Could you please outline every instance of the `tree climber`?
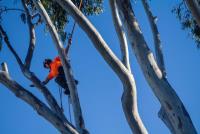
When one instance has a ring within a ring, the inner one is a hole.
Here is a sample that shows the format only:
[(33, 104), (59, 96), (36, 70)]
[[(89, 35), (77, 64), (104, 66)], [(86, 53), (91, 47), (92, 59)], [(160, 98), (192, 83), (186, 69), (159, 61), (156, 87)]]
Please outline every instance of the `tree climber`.
[[(67, 95), (71, 94), (70, 93), (67, 83), (65, 76), (63, 67), (61, 61), (59, 57), (56, 57), (53, 61), (50, 59), (45, 59), (43, 63), (44, 68), (49, 69), (50, 69), (49, 72), (48, 77), (47, 75), (46, 79), (41, 83), (45, 85), (52, 79), (55, 78), (55, 82), (65, 90), (64, 93)], [(78, 84), (78, 82), (79, 81), (75, 80), (75, 83)]]

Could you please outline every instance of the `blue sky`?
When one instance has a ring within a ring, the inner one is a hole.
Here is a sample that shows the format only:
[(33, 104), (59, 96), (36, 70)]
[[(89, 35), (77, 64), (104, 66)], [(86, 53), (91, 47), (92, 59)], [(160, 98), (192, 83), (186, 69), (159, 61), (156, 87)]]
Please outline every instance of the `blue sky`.
[[(72, 66), (75, 78), (79, 80), (78, 90), (81, 104), (86, 126), (91, 134), (130, 134), (131, 132), (123, 114), (121, 103), (122, 85), (120, 81), (93, 46), (91, 42), (85, 33), (77, 26), (73, 40), (73, 45), (70, 53)], [(199, 106), (200, 84), (200, 65), (199, 61), (200, 55), (200, 50), (197, 49), (194, 42), (185, 31), (182, 31), (179, 22), (171, 12), (172, 8), (179, 0), (170, 0), (166, 1), (154, 0), (151, 3), (152, 12), (158, 17), (158, 26), (162, 41), (168, 79), (185, 105), (198, 132), (200, 132), (200, 125), (199, 116), (200, 110)], [(33, 134), (37, 133), (50, 134), (56, 134), (60, 133), (54, 127), (41, 117), (28, 105), (16, 97), (7, 89), (2, 85), (0, 85), (0, 103), (1, 107), (0, 114), (0, 129), (2, 134)], [(156, 134), (169, 134), (169, 130), (158, 117), (157, 114), (160, 108), (160, 104), (145, 80), (140, 68), (135, 58), (133, 53), (130, 48), (130, 60), (133, 73), (137, 84), (138, 100), (139, 113), (149, 133)], [(37, 41), (32, 64), (31, 69), (41, 80), (45, 79), (48, 71), (43, 68), (42, 64), (43, 58), (53, 58), (58, 54), (48, 33), (44, 33), (44, 26), (38, 26), (36, 30)], [(22, 59), (24, 59), (27, 50), (28, 38), (27, 26), (21, 23), (19, 19), (19, 13), (15, 13), (9, 12), (4, 18), (3, 25), (9, 37), (12, 44)], [(107, 43), (118, 57), (120, 57), (119, 45), (112, 22), (108, 1), (104, 0), (104, 14), (89, 18), (101, 34)], [(42, 100), (45, 100), (37, 89), (29, 87), (30, 83), (21, 73), (15, 59), (4, 44), (3, 49), (0, 53), (0, 62), (7, 61), (11, 77), (37, 96)], [(140, 1), (133, 5), (135, 12), (148, 45), (153, 51), (153, 41), (150, 28), (145, 14)], [(48, 86), (53, 95), (59, 100), (58, 95), (58, 88), (54, 81), (51, 81)], [(68, 116), (68, 103), (65, 97), (63, 101), (66, 115)], [(13, 7), (13, 2), (4, 0), (3, 2)], [(21, 2), (17, 2), (16, 7), (21, 6)]]

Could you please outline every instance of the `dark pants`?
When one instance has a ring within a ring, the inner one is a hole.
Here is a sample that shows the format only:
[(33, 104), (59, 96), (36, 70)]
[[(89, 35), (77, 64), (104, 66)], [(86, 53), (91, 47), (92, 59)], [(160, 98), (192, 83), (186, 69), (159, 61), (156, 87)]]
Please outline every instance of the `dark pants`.
[(64, 93), (68, 95), (70, 94), (70, 93), (67, 83), (64, 73), (63, 67), (61, 65), (61, 68), (60, 66), (58, 70), (59, 74), (55, 79), (55, 82), (65, 90)]

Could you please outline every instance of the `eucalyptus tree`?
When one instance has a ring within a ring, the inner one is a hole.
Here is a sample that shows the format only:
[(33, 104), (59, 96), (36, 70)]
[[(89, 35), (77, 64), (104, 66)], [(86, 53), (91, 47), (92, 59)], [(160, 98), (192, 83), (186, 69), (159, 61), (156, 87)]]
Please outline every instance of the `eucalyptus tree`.
[[(146, 79), (153, 92), (158, 99), (161, 105), (161, 109), (159, 112), (159, 116), (165, 123), (172, 133), (177, 134), (197, 134), (189, 115), (182, 102), (167, 79), (167, 72), (165, 67), (161, 41), (156, 23), (156, 18), (151, 11), (149, 6), (147, 0), (142, 0), (143, 6), (149, 20), (153, 35), (156, 55), (156, 59), (148, 46), (141, 31), (130, 2), (129, 0), (110, 0), (110, 4), (113, 20), (120, 44), (121, 50), (121, 58), (118, 58), (110, 48), (97, 30), (87, 18), (88, 15), (98, 14), (102, 12), (102, 0), (42, 0), (22, 0), (24, 9), (21, 15), (22, 21), (28, 23), (30, 39), (28, 52), (24, 64), (12, 46), (3, 26), (0, 27), (1, 38), (15, 57), (25, 77), (31, 81), (44, 95), (49, 106), (48, 106), (26, 89), (10, 77), (8, 68), (4, 62), (2, 65), (2, 70), (0, 73), (0, 82), (4, 85), (20, 98), (26, 102), (35, 109), (42, 116), (58, 129), (61, 133), (72, 134), (82, 134), (89, 133), (85, 126), (84, 119), (82, 113), (76, 86), (66, 51), (63, 44), (68, 38), (72, 37), (71, 33), (67, 33), (64, 28), (67, 24), (70, 16), (75, 20), (91, 40), (93, 44), (105, 61), (112, 69), (119, 78), (123, 84), (122, 105), (126, 119), (133, 133), (138, 134), (147, 134), (148, 132), (139, 115), (137, 103), (137, 91), (133, 73), (130, 67), (128, 41), (136, 57)], [(30, 70), (31, 60), (34, 55), (33, 53), (35, 46), (35, 36), (34, 27), (44, 23), (50, 33), (62, 62), (65, 74), (71, 95), (75, 122), (75, 125), (70, 123), (63, 113), (56, 101), (53, 95), (49, 92), (48, 88), (41, 84), (41, 82), (34, 73)], [(31, 20), (38, 16), (38, 20), (35, 24)], [(6, 7), (2, 7), (2, 12), (10, 9)]]

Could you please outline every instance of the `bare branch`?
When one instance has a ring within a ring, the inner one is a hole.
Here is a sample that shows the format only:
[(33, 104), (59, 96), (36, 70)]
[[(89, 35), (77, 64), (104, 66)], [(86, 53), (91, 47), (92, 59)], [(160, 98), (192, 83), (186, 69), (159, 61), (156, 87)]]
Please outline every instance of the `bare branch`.
[(7, 65), (4, 61), (1, 65), (2, 66), (2, 70), (8, 74), (9, 76), (9, 73)]
[(65, 51), (61, 42), (59, 39), (59, 37), (54, 25), (53, 24), (50, 19), (40, 0), (33, 0), (33, 1), (37, 8), (39, 12), (43, 18), (47, 25), (49, 29), (51, 35), (58, 51), (59, 57), (60, 55), (61, 60), (64, 70), (67, 81), (68, 86), (70, 91), (70, 96), (72, 100), (72, 104), (74, 112), (74, 117), (76, 126), (78, 130), (81, 134), (87, 133), (87, 130), (85, 129), (85, 125), (82, 114), (81, 108), (77, 91), (77, 89), (72, 73), (69, 62), (68, 61), (66, 56)]
[(147, 0), (142, 0), (142, 3), (146, 13), (149, 20), (149, 21), (153, 35), (155, 48), (157, 62), (159, 67), (163, 74), (163, 77), (166, 77), (166, 71), (164, 62), (164, 58), (162, 50), (162, 46), (160, 38), (160, 33), (159, 35), (158, 29), (156, 24), (156, 20), (157, 18), (153, 16), (152, 12), (151, 11), (148, 3)]
[(12, 53), (16, 59), (21, 69), (23, 70), (23, 64), (20, 58), (17, 53), (11, 45), (9, 41), (8, 37), (1, 24), (0, 26), (0, 31), (3, 36), (5, 42)]
[[(121, 99), (123, 108), (126, 118), (129, 123), (129, 124), (136, 134), (137, 133), (147, 133), (147, 130), (143, 127), (142, 123), (138, 122), (137, 122), (140, 118), (137, 108), (137, 100), (136, 85), (134, 81), (130, 82), (134, 85), (132, 85), (132, 89), (131, 91), (131, 87), (127, 88), (124, 86), (124, 91)], [(131, 72), (131, 70), (129, 60), (128, 46), (125, 33), (118, 11), (116, 0), (110, 0), (110, 5), (112, 13), (113, 20), (115, 27), (116, 32), (120, 41), (120, 44), (122, 56), (122, 60), (127, 69)], [(130, 112), (134, 109), (134, 114)], [(132, 75), (133, 81), (134, 79), (134, 77), (132, 73)], [(134, 107), (136, 108), (133, 108)]]
[(147, 134), (147, 131), (143, 124), (141, 119), (138, 113), (137, 102), (137, 96), (136, 91), (135, 82), (131, 73), (130, 72), (122, 63), (116, 56), (108, 46), (96, 29), (90, 22), (76, 7), (70, 0), (53, 0), (55, 1), (64, 9), (70, 14), (79, 25), (86, 33), (93, 43), (93, 44), (105, 60), (115, 72), (118, 76), (122, 82), (124, 87), (124, 93), (122, 97), (123, 108), (128, 121), (131, 128), (133, 132), (140, 134)]
[(40, 115), (52, 124), (59, 131), (64, 134), (78, 134), (78, 132), (72, 127), (71, 126), (69, 122), (65, 122), (58, 116), (53, 112), (41, 101), (31, 93), (27, 90), (25, 89), (15, 81), (10, 78), (6, 72), (4, 72), (0, 71), (0, 83), (2, 83), (4, 85), (19, 98), (26, 102), (28, 104), (36, 110), (39, 115)]
[(125, 74), (129, 72), (126, 68), (113, 52), (108, 46), (96, 29), (86, 17), (79, 11), (77, 7), (73, 5), (73, 3), (68, 0), (53, 0), (60, 4), (63, 9), (70, 13), (70, 14), (80, 26), (86, 33), (93, 43), (93, 44), (95, 47), (99, 52), (105, 60), (112, 68), (120, 78), (128, 77)]
[(32, 59), (35, 46), (36, 39), (35, 38), (35, 31), (34, 26), (31, 20), (32, 20), (32, 18), (31, 14), (30, 14), (27, 6), (25, 2), (25, 0), (21, 0), (22, 2), (22, 4), (25, 10), (27, 18), (27, 22), (29, 30), (29, 46), (28, 51), (26, 56), (24, 66), (25, 64), (25, 68), (29, 69), (31, 64)]
[(191, 119), (183, 104), (170, 84), (165, 77), (164, 77), (157, 64), (152, 53), (148, 47), (145, 41), (141, 31), (139, 27), (139, 25), (134, 15), (134, 13), (131, 6), (131, 2), (128, 0), (117, 0), (117, 2), (120, 12), (120, 14), (123, 19), (124, 25), (126, 29), (128, 37), (129, 40), (132, 46), (132, 48), (140, 65), (144, 75), (147, 81), (151, 87), (155, 95), (158, 99), (160, 101), (161, 105), (165, 111), (166, 114), (173, 127), (176, 134), (197, 134), (197, 133), (194, 127)]
[(112, 15), (113, 20), (116, 32), (118, 36), (120, 43), (121, 53), (122, 57), (122, 61), (123, 63), (130, 72), (131, 70), (131, 69), (129, 61), (129, 57), (128, 46), (126, 37), (123, 27), (122, 23), (119, 16), (118, 9), (116, 3), (116, 1), (114, 0), (110, 0), (110, 4)]
[(198, 3), (197, 0), (185, 0), (186, 3), (188, 7), (196, 21), (199, 27), (200, 27), (200, 8)]
[(34, 23), (34, 27), (35, 27), (42, 23), (42, 18), (40, 14), (38, 13), (34, 15), (33, 14), (32, 19), (36, 17), (37, 16), (38, 16), (38, 20)]
[(53, 96), (45, 86), (41, 84), (41, 81), (34, 75), (35, 74), (31, 72), (26, 68), (25, 67), (21, 61), (21, 60), (15, 51), (12, 47), (9, 41), (8, 37), (6, 33), (3, 29), (1, 25), (0, 26), (0, 30), (3, 35), (4, 35), (4, 39), (9, 49), (15, 57), (18, 62), (19, 66), (20, 66), (21, 70), (25, 77), (31, 81), (32, 81), (33, 84), (40, 89), (43, 94), (49, 105), (55, 113), (56, 113), (65, 120), (66, 120), (66, 119), (62, 111), (56, 101), (54, 97)]

